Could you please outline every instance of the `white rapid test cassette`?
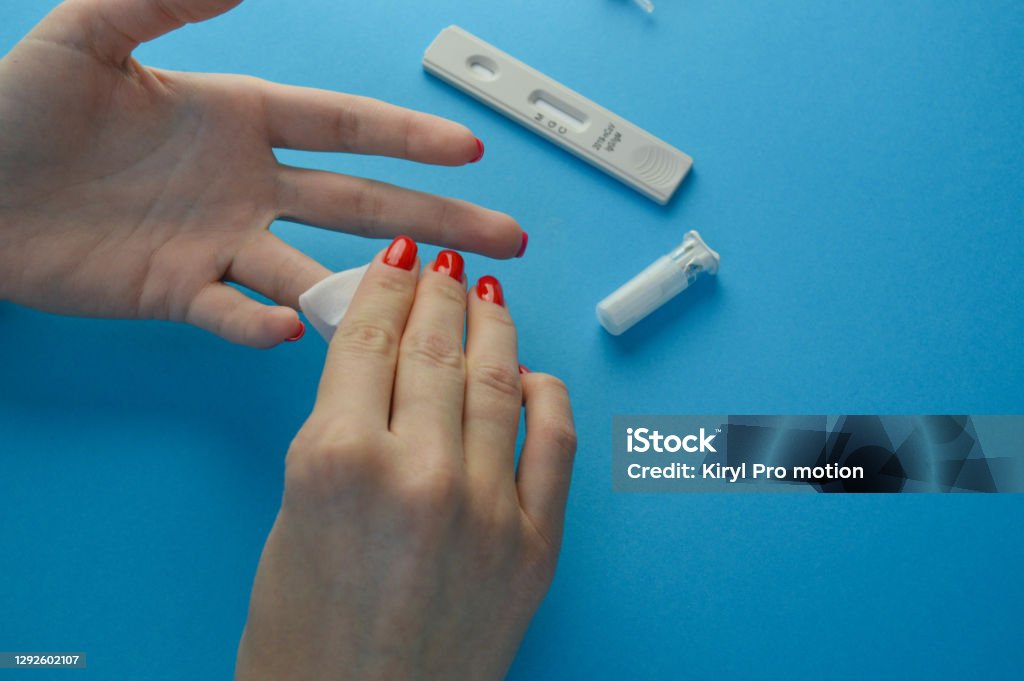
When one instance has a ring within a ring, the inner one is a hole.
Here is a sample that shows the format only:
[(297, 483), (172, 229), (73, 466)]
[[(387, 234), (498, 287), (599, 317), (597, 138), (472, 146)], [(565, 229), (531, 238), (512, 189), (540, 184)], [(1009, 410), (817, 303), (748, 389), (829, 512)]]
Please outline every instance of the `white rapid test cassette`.
[(423, 65), (428, 72), (479, 100), (623, 182), (660, 204), (667, 203), (693, 164), (691, 157), (471, 34), (456, 26), (449, 26), (440, 33), (423, 55)]

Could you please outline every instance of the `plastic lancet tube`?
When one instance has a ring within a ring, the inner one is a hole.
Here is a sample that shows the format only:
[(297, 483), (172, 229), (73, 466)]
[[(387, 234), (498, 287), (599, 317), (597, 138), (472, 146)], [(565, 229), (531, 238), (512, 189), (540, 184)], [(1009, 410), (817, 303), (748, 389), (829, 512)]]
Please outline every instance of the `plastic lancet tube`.
[(598, 320), (609, 333), (618, 336), (690, 286), (703, 271), (713, 275), (718, 271), (720, 259), (719, 254), (708, 247), (696, 231), (691, 230), (685, 234), (682, 243), (668, 254), (661, 257), (598, 304), (596, 310)]
[(651, 14), (654, 10), (654, 6), (652, 0), (634, 0), (634, 3), (646, 12)]

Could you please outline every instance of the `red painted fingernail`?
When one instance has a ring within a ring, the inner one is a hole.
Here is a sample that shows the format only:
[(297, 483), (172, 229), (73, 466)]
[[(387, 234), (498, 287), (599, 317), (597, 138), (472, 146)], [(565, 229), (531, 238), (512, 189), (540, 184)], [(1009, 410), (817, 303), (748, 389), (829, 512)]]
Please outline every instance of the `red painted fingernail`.
[(502, 287), (497, 279), (489, 274), (480, 278), (477, 283), (477, 295), (482, 300), (504, 306), (504, 299)]
[(523, 230), (521, 240), (521, 245), (519, 250), (515, 256), (517, 258), (521, 258), (525, 254), (527, 247), (529, 238), (527, 232)]
[(480, 139), (476, 138), (475, 140), (477, 148), (477, 153), (475, 157), (468, 162), (475, 163), (481, 160), (484, 155), (484, 145)]
[(304, 336), (306, 329), (305, 325), (300, 319), (299, 324), (299, 329), (297, 333), (292, 337), (285, 339), (288, 342), (295, 342), (299, 340)]
[(400, 236), (395, 238), (385, 253), (383, 259), (384, 263), (390, 266), (408, 270), (412, 269), (415, 263), (417, 252), (417, 245), (413, 240), (405, 236)]
[(519, 373), (520, 375), (527, 374), (531, 373), (531, 370), (519, 363), (518, 367)]
[(432, 267), (434, 271), (446, 274), (455, 280), (461, 282), (464, 269), (464, 260), (460, 254), (451, 250), (442, 250), (438, 255)]

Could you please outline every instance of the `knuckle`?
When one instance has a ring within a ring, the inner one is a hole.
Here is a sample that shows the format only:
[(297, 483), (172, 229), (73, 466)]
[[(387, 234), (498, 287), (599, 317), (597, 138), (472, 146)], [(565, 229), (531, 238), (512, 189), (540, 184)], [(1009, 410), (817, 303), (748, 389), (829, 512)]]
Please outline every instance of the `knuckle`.
[(293, 441), (286, 458), (286, 490), (329, 495), (345, 490), (365, 487), (367, 480), (380, 473), (384, 445), (376, 436), (352, 428), (330, 425), (320, 425), (313, 422), (302, 429)]
[(244, 74), (236, 74), (231, 77), (230, 83), (235, 86), (235, 89), (240, 92), (258, 93), (265, 90), (268, 86), (272, 87), (273, 84), (262, 78), (255, 76)]
[(386, 208), (384, 198), (377, 184), (372, 181), (364, 180), (354, 195), (353, 211), (358, 217), (364, 226), (373, 226), (381, 224)]
[(369, 291), (374, 295), (378, 295), (393, 299), (397, 294), (405, 294), (413, 288), (414, 282), (409, 280), (408, 271), (390, 267), (382, 267), (372, 272), (372, 276), (368, 273), (364, 280)]
[(166, 0), (156, 0), (154, 6), (157, 12), (170, 21), (177, 23), (186, 23), (194, 20), (189, 17), (184, 11), (176, 11), (171, 9), (167, 4)]
[(532, 374), (531, 378), (534, 382), (538, 383), (542, 390), (549, 392), (556, 393), (564, 397), (568, 402), (569, 392), (567, 386), (562, 380), (549, 374), (536, 373), (538, 374)]
[(431, 277), (428, 281), (432, 284), (429, 295), (438, 297), (441, 303), (447, 306), (460, 309), (464, 311), (466, 304), (466, 293), (465, 289), (461, 283), (446, 275), (442, 275), (437, 277)]
[(507, 309), (498, 305), (484, 305), (478, 307), (475, 313), (486, 321), (487, 324), (497, 327), (502, 331), (515, 333), (515, 324)]
[(430, 209), (433, 221), (439, 225), (448, 225), (453, 223), (453, 217), (454, 205), (452, 201), (443, 197), (434, 196), (431, 200)]
[(415, 121), (416, 117), (410, 114), (402, 117), (401, 127), (402, 131), (398, 137), (401, 141), (402, 153), (402, 157), (407, 158), (411, 158), (411, 145), (416, 129)]
[(469, 380), (501, 395), (512, 397), (517, 400), (521, 400), (521, 386), (520, 377), (517, 366), (510, 362), (494, 359), (482, 359), (472, 363), (469, 368)]
[(355, 320), (350, 323), (340, 325), (336, 331), (332, 344), (336, 344), (342, 351), (354, 354), (387, 357), (393, 356), (399, 343), (398, 334), (391, 328), (377, 321), (369, 320)]
[(428, 472), (424, 472), (402, 490), (402, 501), (414, 518), (429, 522), (449, 515), (461, 506), (466, 494), (464, 477), (455, 470), (444, 469)]
[(488, 535), (505, 539), (506, 543), (517, 542), (522, 530), (522, 520), (517, 498), (507, 499), (500, 491), (496, 491), (487, 502), (491, 507), (489, 511), (482, 514), (488, 519)]
[(558, 450), (570, 455), (576, 452), (578, 441), (577, 434), (574, 426), (571, 421), (564, 419), (550, 419), (540, 423), (540, 431), (542, 436), (553, 444)]
[(445, 470), (422, 470), (410, 478), (401, 479), (393, 476), (386, 483), (389, 507), (393, 510), (400, 531), (405, 536), (406, 548), (410, 554), (428, 561), (436, 560), (436, 556), (450, 545), (452, 529), (458, 525), (467, 497), (464, 478), (457, 469)]
[(464, 367), (464, 356), (460, 342), (451, 335), (435, 330), (411, 331), (402, 339), (402, 350), (404, 357), (433, 369), (442, 369), (462, 371)]
[(338, 151), (345, 152), (351, 151), (355, 146), (355, 142), (361, 132), (361, 118), (349, 107), (342, 106), (338, 108), (333, 118), (333, 127)]

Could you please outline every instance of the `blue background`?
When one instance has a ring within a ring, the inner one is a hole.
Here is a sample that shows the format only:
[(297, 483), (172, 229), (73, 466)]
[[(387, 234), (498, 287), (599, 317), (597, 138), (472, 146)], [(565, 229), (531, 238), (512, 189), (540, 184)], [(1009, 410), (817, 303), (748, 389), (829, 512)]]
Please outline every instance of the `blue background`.
[[(463, 121), (488, 145), (483, 163), (458, 169), (429, 168), (387, 159), (282, 152), (280, 158), (461, 197), (515, 214), (532, 236), (523, 261), (467, 260), (468, 275), (498, 274), (520, 329), (522, 362), (564, 377), (573, 392), (581, 443), (560, 571), (514, 665), (511, 679), (724, 678), (1020, 678), (1023, 596), (1022, 496), (882, 496), (612, 495), (610, 479), (610, 416), (629, 413), (1024, 413), (1024, 274), (1024, 3), (987, 1), (821, 3), (813, 0), (661, 1), (650, 19), (626, 0), (373, 2), (250, 0), (227, 16), (179, 32), (138, 51), (143, 62), (170, 68), (226, 71), (373, 96)], [(316, 336), (268, 352), (239, 348), (183, 325), (59, 318), (0, 304), (0, 650), (86, 650), (91, 678), (228, 678), (257, 558), (281, 496), (283, 452), (310, 409), (326, 346)], [(421, 53), (441, 28), (455, 22), (693, 155), (695, 168), (668, 207), (661, 207), (422, 72)], [(723, 255), (720, 277), (702, 282), (624, 337), (612, 339), (594, 321), (594, 303), (676, 243), (694, 227)], [(274, 231), (336, 269), (362, 264), (383, 244), (282, 223)], [(50, 2), (3, 0), (0, 49), (6, 50), (44, 14)]]

